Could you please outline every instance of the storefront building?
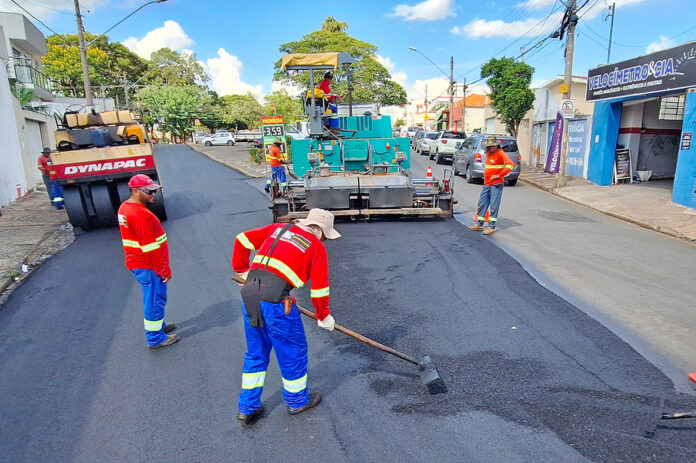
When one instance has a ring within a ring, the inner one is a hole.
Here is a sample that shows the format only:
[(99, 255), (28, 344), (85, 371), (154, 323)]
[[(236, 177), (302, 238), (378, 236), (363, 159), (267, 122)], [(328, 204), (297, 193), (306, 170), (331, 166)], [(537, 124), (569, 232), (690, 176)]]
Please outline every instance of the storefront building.
[[(590, 147), (587, 171), (587, 179), (601, 186), (612, 185), (623, 168), (627, 181), (632, 182), (636, 178), (655, 180), (673, 180), (672, 195), (673, 202), (696, 209), (696, 148), (691, 141), (696, 129), (696, 42), (691, 42), (670, 49), (590, 70), (588, 75), (587, 100), (596, 102), (591, 126)], [(617, 160), (624, 156), (623, 167)]]

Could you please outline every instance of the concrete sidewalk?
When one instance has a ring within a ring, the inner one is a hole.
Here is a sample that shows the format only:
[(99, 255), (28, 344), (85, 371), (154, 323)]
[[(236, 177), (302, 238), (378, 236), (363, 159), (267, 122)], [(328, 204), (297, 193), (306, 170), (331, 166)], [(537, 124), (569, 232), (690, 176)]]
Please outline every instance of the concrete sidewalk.
[(194, 150), (204, 155), (217, 162), (239, 171), (248, 176), (256, 178), (268, 178), (270, 173), (270, 166), (264, 163), (260, 164), (252, 163), (249, 153), (250, 148), (254, 146), (243, 142), (239, 142), (234, 146), (212, 146), (208, 147), (201, 144), (188, 143), (187, 145)]
[(555, 189), (555, 175), (546, 173), (540, 168), (524, 166), (519, 180), (577, 203), (584, 205), (616, 218), (681, 239), (696, 243), (696, 211), (671, 202), (673, 180), (661, 180), (645, 182), (638, 184), (621, 184), (604, 187), (598, 186), (583, 179), (569, 177), (566, 186)]
[(0, 294), (9, 289), (44, 261), (71, 243), (75, 238), (65, 210), (56, 210), (51, 204), (43, 185), (26, 196), (2, 208), (0, 219)]

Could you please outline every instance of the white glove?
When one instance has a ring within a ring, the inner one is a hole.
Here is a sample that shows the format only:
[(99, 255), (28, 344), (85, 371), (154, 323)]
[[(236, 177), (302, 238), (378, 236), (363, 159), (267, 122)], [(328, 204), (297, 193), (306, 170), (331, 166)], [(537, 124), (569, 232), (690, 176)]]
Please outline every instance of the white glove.
[(333, 317), (329, 314), (323, 319), (325, 320), (318, 320), (317, 318), (317, 325), (322, 328), (332, 331), (334, 330), (335, 321)]

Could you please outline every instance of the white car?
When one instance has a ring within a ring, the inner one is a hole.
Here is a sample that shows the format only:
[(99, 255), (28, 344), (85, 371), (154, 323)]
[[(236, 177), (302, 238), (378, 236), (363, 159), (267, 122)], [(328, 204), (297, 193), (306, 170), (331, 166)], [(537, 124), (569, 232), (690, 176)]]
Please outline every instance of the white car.
[(441, 131), (430, 146), (429, 153), (429, 159), (431, 160), (435, 159), (437, 164), (441, 164), (445, 161), (453, 162), (453, 156), (456, 149), (456, 144), (464, 141), (467, 137), (464, 132), (446, 131)]
[(211, 135), (207, 136), (202, 139), (202, 143), (206, 146), (219, 145), (223, 145), (234, 146), (236, 142), (233, 133), (219, 131)]

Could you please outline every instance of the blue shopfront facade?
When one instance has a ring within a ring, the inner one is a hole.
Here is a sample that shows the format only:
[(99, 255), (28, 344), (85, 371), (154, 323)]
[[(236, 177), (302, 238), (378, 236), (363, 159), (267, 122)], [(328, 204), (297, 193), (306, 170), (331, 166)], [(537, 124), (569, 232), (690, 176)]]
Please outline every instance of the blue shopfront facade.
[(595, 102), (594, 112), (589, 140), (590, 146), (587, 175), (587, 179), (601, 186), (611, 185), (614, 172), (614, 162), (617, 148), (625, 148), (630, 150), (632, 176), (635, 172), (648, 173), (653, 179), (673, 178), (673, 202), (696, 209), (696, 147), (691, 141), (696, 132), (696, 42), (691, 42), (677, 47), (591, 70), (588, 75), (587, 100)]

